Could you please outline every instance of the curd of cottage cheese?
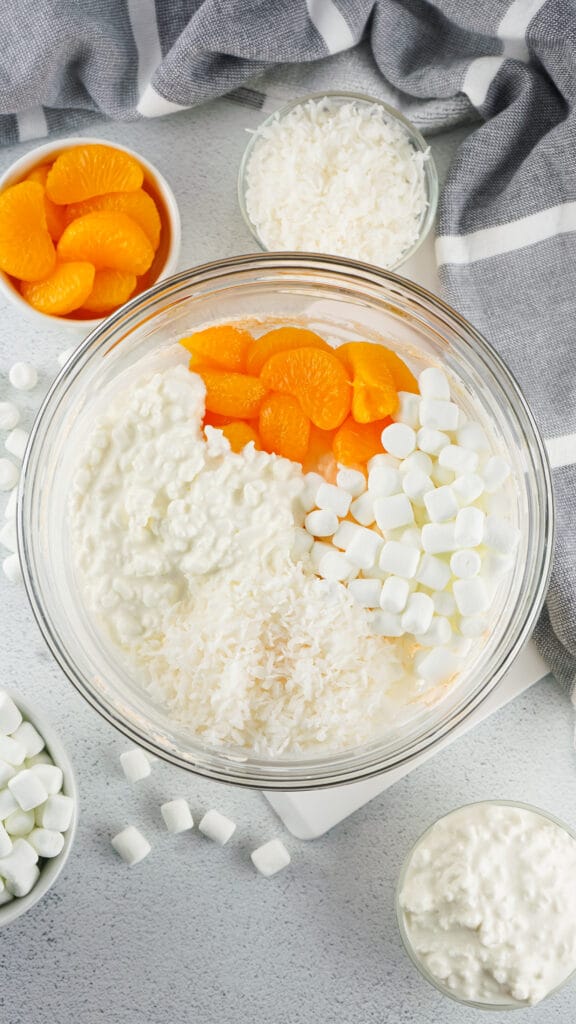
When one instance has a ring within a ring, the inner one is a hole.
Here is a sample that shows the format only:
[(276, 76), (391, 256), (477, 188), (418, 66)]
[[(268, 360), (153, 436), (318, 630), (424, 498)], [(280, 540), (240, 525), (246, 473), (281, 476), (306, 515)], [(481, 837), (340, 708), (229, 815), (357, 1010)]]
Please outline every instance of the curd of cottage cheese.
[(502, 1005), (536, 1004), (560, 984), (576, 969), (576, 840), (564, 829), (540, 813), (519, 806), (485, 802), (463, 807), (441, 819), (416, 844), (407, 863), (399, 895), (399, 912), (406, 940), (416, 960), (443, 987), (463, 1001)]

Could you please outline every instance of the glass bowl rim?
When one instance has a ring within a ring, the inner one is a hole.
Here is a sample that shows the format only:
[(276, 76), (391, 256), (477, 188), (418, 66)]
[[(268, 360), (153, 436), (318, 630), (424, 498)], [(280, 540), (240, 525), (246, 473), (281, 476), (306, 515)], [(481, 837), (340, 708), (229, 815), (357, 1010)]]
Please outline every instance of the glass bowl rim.
[[(240, 162), (237, 183), (237, 198), (242, 217), (252, 237), (263, 252), (271, 252), (261, 238), (248, 213), (246, 202), (246, 178), (248, 165), (254, 149), (263, 132), (273, 121), (282, 119), (294, 109), (310, 101), (323, 99), (356, 101), (380, 107), (385, 113), (387, 120), (398, 123), (405, 131), (417, 151), (428, 154), (424, 164), (424, 175), (427, 203), (421, 222), (418, 236), (393, 265), (384, 269), (389, 272), (395, 272), (416, 253), (427, 237), (435, 220), (439, 195), (439, 185), (437, 168), (429, 146), (424, 137), (412, 122), (400, 111), (381, 99), (362, 92), (329, 90), (306, 94), (285, 104), (269, 114), (252, 132)], [(349, 257), (333, 257), (341, 260)]]

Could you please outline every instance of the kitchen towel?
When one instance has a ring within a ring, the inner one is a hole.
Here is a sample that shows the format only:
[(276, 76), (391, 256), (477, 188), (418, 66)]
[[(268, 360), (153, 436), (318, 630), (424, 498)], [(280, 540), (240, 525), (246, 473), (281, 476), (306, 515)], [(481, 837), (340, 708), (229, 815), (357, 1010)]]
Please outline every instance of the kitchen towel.
[[(555, 563), (546, 607), (536, 630), (537, 643), (558, 678), (571, 690), (576, 682), (576, 68), (576, 5), (570, 0), (278, 0), (19, 0), (4, 17), (1, 55), (0, 142), (9, 143), (70, 131), (102, 115), (117, 119), (149, 118), (178, 111), (231, 91), (246, 102), (255, 102), (274, 80), (274, 67), (298, 64), (294, 93), (312, 88), (356, 88), (368, 73), (375, 92), (393, 97), (424, 131), (438, 130), (478, 116), (481, 123), (463, 142), (452, 164), (439, 204), (436, 248), (445, 297), (486, 335), (518, 378), (544, 436), (553, 469), (557, 520)], [(323, 58), (336, 54), (341, 58), (328, 64)]]

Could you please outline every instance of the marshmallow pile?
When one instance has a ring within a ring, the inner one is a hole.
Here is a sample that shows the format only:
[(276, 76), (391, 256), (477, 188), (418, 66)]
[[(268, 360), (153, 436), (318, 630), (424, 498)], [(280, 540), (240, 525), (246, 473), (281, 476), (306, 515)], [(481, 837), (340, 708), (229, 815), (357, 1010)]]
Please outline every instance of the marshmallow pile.
[[(111, 838), (111, 845), (125, 863), (131, 867), (141, 862), (152, 850), (151, 844), (135, 825), (129, 825)], [(280, 839), (274, 839), (253, 851), (250, 856), (253, 864), (259, 873), (266, 877), (271, 877), (292, 862), (290, 856)], [(216, 809), (210, 809), (203, 816), (198, 825), (199, 832), (219, 846), (226, 846), (236, 830), (236, 823)], [(188, 802), (182, 798), (175, 798), (160, 805), (160, 812), (167, 831), (174, 835), (194, 829), (194, 821)], [(132, 783), (141, 781), (151, 774), (151, 760), (141, 748), (133, 748), (120, 755), (120, 763), (126, 779)]]
[(304, 529), (297, 531), (295, 554), (309, 558), (316, 573), (328, 581), (344, 583), (357, 603), (369, 610), (373, 632), (388, 638), (406, 637), (424, 648), (416, 657), (418, 675), (434, 684), (457, 671), (456, 657), (468, 652), (471, 641), (489, 630), (488, 615), (501, 577), (511, 571), (521, 533), (508, 517), (504, 489), (511, 470), (505, 458), (493, 452), (481, 424), (469, 420), (451, 397), (449, 381), (441, 368), (429, 367), (419, 375), (419, 394), (400, 392), (395, 421), (382, 430), (382, 451), (367, 463), (368, 474), (341, 465), (334, 485), (315, 472), (307, 474), (301, 500), (305, 514)]
[(74, 806), (72, 798), (62, 793), (63, 775), (61, 768), (55, 765), (46, 751), (44, 739), (30, 722), (24, 721), (18, 707), (6, 692), (0, 690), (0, 905), (10, 902), (13, 898), (28, 895), (40, 876), (40, 859), (57, 857), (64, 847), (64, 835), (72, 821)]

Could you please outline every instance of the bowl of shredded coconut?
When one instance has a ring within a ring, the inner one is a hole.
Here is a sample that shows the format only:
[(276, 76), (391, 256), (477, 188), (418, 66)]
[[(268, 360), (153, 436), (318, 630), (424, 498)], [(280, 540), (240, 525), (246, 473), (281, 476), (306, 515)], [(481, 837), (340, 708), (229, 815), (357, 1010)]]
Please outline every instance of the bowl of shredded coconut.
[(253, 133), (240, 166), (238, 185), (239, 204), (244, 220), (261, 249), (271, 251), (322, 252), (358, 260), (389, 269), (396, 269), (416, 252), (432, 226), (436, 212), (438, 185), (436, 168), (425, 139), (404, 115), (376, 98), (356, 93), (314, 94), (295, 101), (274, 113)]

